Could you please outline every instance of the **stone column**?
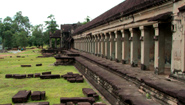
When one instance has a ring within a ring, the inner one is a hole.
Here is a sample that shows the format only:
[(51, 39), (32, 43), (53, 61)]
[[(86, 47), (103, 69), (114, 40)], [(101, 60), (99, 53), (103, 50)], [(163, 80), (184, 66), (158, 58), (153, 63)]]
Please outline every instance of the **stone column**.
[(155, 74), (162, 74), (164, 73), (165, 65), (164, 52), (165, 50), (164, 45), (165, 47), (164, 33), (161, 32), (163, 31), (160, 31), (158, 24), (154, 24), (153, 26), (155, 30), (155, 34), (154, 38), (155, 42), (155, 52), (154, 56), (155, 54), (154, 58), (155, 56), (154, 60), (154, 64)]
[(86, 52), (90, 51), (89, 50), (89, 45), (88, 47), (89, 41), (87, 36), (86, 41)]
[(84, 38), (81, 38), (81, 51), (84, 51)]
[(151, 40), (149, 40), (150, 36), (149, 38), (150, 32), (149, 34), (149, 29), (145, 28), (147, 27), (142, 26), (140, 27), (139, 27), (141, 31), (141, 35), (140, 39), (141, 43), (141, 69), (144, 70), (149, 69), (149, 61), (150, 63), (149, 58), (150, 54), (149, 49), (150, 51), (150, 45), (149, 41)]
[(115, 34), (115, 40), (114, 38), (115, 44), (115, 60), (116, 62), (120, 62), (121, 60), (121, 54), (122, 46), (121, 39), (122, 35), (121, 37), (121, 32), (116, 31), (114, 32)]
[(50, 48), (52, 48), (52, 38), (50, 38)]
[(138, 43), (137, 39), (138, 41), (138, 36), (139, 36), (136, 30), (135, 32), (135, 29), (131, 28), (130, 28), (129, 30), (131, 34), (131, 37), (129, 39), (131, 42), (131, 53), (130, 51), (131, 55), (130, 53), (131, 57), (130, 63), (132, 64), (132, 67), (134, 67), (138, 66)]
[(122, 43), (122, 64), (126, 64), (130, 62), (128, 62), (129, 58), (129, 52), (130, 46), (129, 42), (130, 44), (129, 39), (129, 32), (127, 31), (121, 30), (122, 34), (122, 39), (121, 37)]
[(88, 53), (90, 53), (90, 37), (88, 37)]
[(62, 48), (62, 36), (60, 39), (60, 48)]
[(98, 45), (98, 56), (102, 55), (101, 54), (101, 39), (100, 41), (101, 37), (102, 36), (98, 35), (98, 43), (97, 41)]
[(87, 52), (87, 38), (85, 36), (84, 41), (85, 39), (84, 44), (84, 51)]
[(114, 60), (115, 58), (115, 41), (114, 43), (115, 33), (113, 32), (109, 32), (110, 36), (110, 41), (109, 39), (110, 43), (110, 60)]
[(57, 48), (57, 38), (55, 38), (55, 48)]
[(91, 55), (92, 51), (92, 46), (91, 37), (89, 37), (89, 52)]
[(102, 32), (101, 37), (101, 57), (104, 58), (105, 54), (105, 41), (104, 40), (105, 38)]
[(95, 50), (94, 51), (95, 45), (94, 44), (95, 40), (93, 35), (92, 38), (92, 54), (94, 54)]
[(105, 33), (104, 32), (105, 38), (104, 40), (105, 44), (105, 58), (108, 58), (108, 35)]
[(97, 40), (98, 40), (96, 34), (95, 37), (95, 55), (99, 54), (97, 53), (98, 51), (98, 46), (97, 43), (98, 45)]

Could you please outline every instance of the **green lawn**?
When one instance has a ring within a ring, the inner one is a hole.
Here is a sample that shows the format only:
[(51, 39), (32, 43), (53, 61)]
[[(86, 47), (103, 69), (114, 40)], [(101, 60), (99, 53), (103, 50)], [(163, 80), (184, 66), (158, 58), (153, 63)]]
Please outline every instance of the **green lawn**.
[[(11, 98), (20, 90), (42, 91), (46, 91), (46, 100), (43, 100), (50, 102), (50, 105), (55, 104), (59, 104), (60, 102), (60, 97), (85, 97), (82, 92), (82, 88), (88, 88), (92, 87), (86, 82), (82, 83), (70, 83), (63, 79), (52, 79), (42, 80), (39, 78), (16, 79), (7, 79), (5, 78), (5, 74), (23, 74), (36, 73), (40, 73), (48, 71), (52, 71), (52, 74), (58, 74), (62, 75), (68, 73), (66, 72), (71, 72), (78, 73), (74, 66), (52, 66), (55, 61), (54, 57), (44, 58), (36, 58), (36, 57), (41, 55), (38, 51), (40, 50), (38, 49), (33, 49), (37, 52), (35, 53), (30, 49), (24, 52), (16, 54), (12, 54), (12, 59), (8, 56), (4, 57), (4, 59), (0, 59), (0, 104), (12, 103), (12, 102)], [(29, 68), (23, 68), (19, 66), (22, 64), (30, 64), (33, 66)], [(39, 67), (34, 66), (39, 63), (43, 63), (43, 66)], [(21, 56), (25, 56), (25, 58), (16, 58), (17, 55)], [(35, 102), (30, 100), (29, 100), (28, 102)], [(4, 55), (1, 52), (0, 56)], [(36, 101), (39, 102), (43, 102), (41, 101)], [(11, 53), (6, 53), (9, 54)]]

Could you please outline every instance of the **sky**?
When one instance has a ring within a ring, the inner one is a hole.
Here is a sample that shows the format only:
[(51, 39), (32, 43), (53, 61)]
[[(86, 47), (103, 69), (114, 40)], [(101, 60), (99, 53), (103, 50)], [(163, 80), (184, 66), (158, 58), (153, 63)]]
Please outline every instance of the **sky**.
[(30, 21), (32, 25), (44, 24), (45, 23), (43, 22), (48, 20), (47, 17), (51, 14), (53, 14), (54, 15), (58, 25), (60, 26), (62, 24), (68, 24), (77, 23), (78, 21), (83, 22), (86, 17), (89, 16), (90, 16), (91, 20), (95, 18), (113, 7), (124, 1), (125, 0), (0, 0), (0, 5), (1, 3), (0, 10), (0, 18), (4, 19), (4, 18), (8, 16), (13, 17), (18, 11), (22, 11), (22, 15), (24, 16), (28, 16)]

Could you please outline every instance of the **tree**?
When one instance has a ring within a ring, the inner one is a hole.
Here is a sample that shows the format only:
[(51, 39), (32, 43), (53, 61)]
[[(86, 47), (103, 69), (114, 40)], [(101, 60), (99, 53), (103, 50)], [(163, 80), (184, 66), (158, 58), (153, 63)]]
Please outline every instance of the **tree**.
[(3, 23), (1, 18), (0, 20), (0, 37), (2, 38), (3, 48), (6, 47), (10, 48), (15, 47), (19, 47), (19, 46), (23, 47), (24, 45), (24, 47), (28, 44), (26, 43), (28, 39), (29, 38), (27, 38), (30, 33), (30, 29), (31, 25), (29, 21), (29, 18), (26, 16), (22, 16), (22, 12), (20, 11), (16, 13), (13, 18), (12, 18), (8, 16), (3, 20)]
[(32, 38), (29, 39), (34, 41), (34, 45), (41, 47), (39, 46), (43, 46), (44, 41), (43, 38), (43, 25), (42, 24), (34, 26), (33, 25), (32, 32)]
[(45, 44), (49, 44), (49, 39), (50, 33), (55, 33), (55, 31), (59, 29), (57, 29), (58, 26), (55, 20), (54, 15), (50, 14), (52, 15), (50, 15), (46, 18), (50, 19), (50, 21), (45, 21), (46, 31), (44, 33), (44, 37), (43, 35), (44, 42)]
[(86, 23), (90, 22), (90, 17), (88, 16), (86, 17), (84, 22), (82, 22), (82, 24), (86, 24)]
[(17, 45), (21, 47), (26, 47), (28, 44), (28, 37), (26, 36), (27, 32), (26, 31), (22, 31), (18, 33), (15, 33), (14, 36), (15, 39), (13, 40), (15, 40)]
[(4, 26), (2, 20), (2, 18), (0, 18), (0, 33), (1, 43), (3, 43), (3, 38), (2, 40), (3, 35), (3, 31), (4, 27), (2, 26)]
[(57, 30), (58, 25), (57, 25), (55, 20), (54, 15), (50, 14), (52, 15), (50, 15), (46, 18), (50, 19), (50, 21), (45, 21), (46, 31), (53, 33)]
[(8, 47), (9, 48), (13, 47), (12, 46), (12, 44), (13, 36), (12, 38), (13, 34), (11, 30), (7, 30), (3, 32), (4, 37), (5, 41), (4, 42), (4, 46)]
[(30, 33), (31, 25), (29, 21), (29, 18), (26, 16), (22, 16), (22, 12), (20, 10), (19, 13), (18, 11), (14, 17), (13, 16), (14, 22), (15, 27), (14, 28), (18, 30), (15, 30), (19, 32), (23, 31), (27, 32), (26, 36), (27, 35)]

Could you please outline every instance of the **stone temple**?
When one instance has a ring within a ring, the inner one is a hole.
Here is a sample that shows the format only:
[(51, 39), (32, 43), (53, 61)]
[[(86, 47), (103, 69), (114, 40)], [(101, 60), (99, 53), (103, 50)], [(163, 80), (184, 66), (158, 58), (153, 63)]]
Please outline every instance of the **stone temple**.
[(81, 56), (75, 58), (75, 66), (102, 95), (113, 105), (123, 105), (127, 104), (132, 105), (185, 105), (185, 86), (184, 82), (185, 78), (185, 0), (126, 0), (84, 25), (70, 24), (65, 24), (61, 25), (61, 29), (59, 35), (61, 38), (61, 43), (60, 48), (69, 49), (63, 52), (68, 53), (77, 53)]

